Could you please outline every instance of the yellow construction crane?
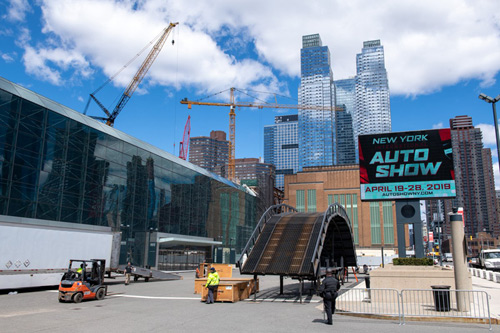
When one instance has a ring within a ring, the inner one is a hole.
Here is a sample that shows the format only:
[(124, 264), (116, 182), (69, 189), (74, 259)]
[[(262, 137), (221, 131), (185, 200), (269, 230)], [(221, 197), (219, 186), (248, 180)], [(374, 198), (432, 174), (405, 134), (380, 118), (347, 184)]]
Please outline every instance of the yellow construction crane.
[(93, 117), (97, 119), (104, 120), (106, 124), (112, 127), (116, 118), (131, 97), (157, 57), (163, 46), (170, 32), (178, 23), (170, 23), (169, 26), (164, 29), (160, 37), (148, 55), (123, 94), (112, 112), (108, 112), (107, 108), (93, 95), (98, 91), (106, 84), (114, 78), (114, 76), (103, 85), (91, 94), (90, 96), (100, 107), (108, 117)]
[(189, 110), (194, 105), (217, 106), (230, 106), (229, 121), (229, 136), (230, 138), (229, 143), (228, 174), (227, 178), (232, 181), (235, 181), (235, 107), (246, 107), (262, 109), (264, 108), (287, 109), (299, 109), (316, 110), (339, 111), (345, 111), (345, 108), (313, 105), (280, 104), (274, 103), (236, 103), (235, 101), (234, 92), (237, 88), (230, 88), (230, 101), (226, 103), (207, 102), (197, 101), (191, 101), (185, 98), (180, 103), (187, 105)]

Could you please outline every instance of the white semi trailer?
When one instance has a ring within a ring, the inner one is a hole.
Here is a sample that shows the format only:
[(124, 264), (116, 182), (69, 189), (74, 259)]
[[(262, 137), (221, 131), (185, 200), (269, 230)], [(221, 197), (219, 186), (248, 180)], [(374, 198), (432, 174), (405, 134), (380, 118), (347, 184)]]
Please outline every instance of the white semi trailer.
[(57, 285), (68, 265), (70, 259), (105, 259), (107, 264), (107, 270), (111, 270), (118, 266), (118, 260), (120, 240), (120, 234), (111, 232), (111, 228), (105, 227), (78, 225), (71, 223), (52, 223), (48, 221), (33, 220), (0, 215), (0, 289), (11, 289)]

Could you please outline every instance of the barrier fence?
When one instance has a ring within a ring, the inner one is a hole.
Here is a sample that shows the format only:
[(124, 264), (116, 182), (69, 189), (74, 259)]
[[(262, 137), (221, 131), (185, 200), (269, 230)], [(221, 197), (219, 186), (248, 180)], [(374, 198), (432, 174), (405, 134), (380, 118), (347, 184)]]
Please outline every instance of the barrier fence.
[(401, 306), (399, 292), (394, 289), (361, 289), (356, 288), (352, 289), (342, 289), (343, 293), (336, 298), (336, 311), (341, 312), (346, 312), (360, 314), (372, 314), (389, 317), (396, 317), (401, 324)]
[(336, 301), (336, 311), (341, 312), (372, 315), (397, 319), (403, 326), (408, 318), (417, 317), (456, 318), (474, 319), (480, 322), (489, 324), (489, 329), (492, 330), (489, 303), (489, 295), (484, 291), (439, 289), (405, 289), (400, 292), (396, 289), (354, 288), (343, 289)]

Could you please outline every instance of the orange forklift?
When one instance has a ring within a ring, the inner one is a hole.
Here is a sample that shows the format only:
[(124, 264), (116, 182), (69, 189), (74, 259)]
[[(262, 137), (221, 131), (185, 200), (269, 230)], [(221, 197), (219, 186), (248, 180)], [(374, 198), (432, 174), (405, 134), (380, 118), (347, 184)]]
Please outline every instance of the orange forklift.
[(97, 259), (83, 260), (71, 259), (69, 263), (68, 271), (63, 274), (59, 287), (58, 298), (59, 302), (72, 301), (79, 304), (82, 300), (93, 299), (102, 300), (107, 293), (107, 286), (104, 285), (105, 263), (105, 259)]

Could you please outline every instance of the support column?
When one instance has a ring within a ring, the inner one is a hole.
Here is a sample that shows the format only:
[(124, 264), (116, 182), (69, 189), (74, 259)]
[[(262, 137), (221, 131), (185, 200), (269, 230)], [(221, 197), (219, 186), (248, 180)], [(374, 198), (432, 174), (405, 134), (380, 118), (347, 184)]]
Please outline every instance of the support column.
[[(450, 213), (451, 230), (452, 240), (452, 251), (454, 268), (455, 286), (457, 290), (472, 290), (472, 283), (469, 277), (469, 273), (467, 269), (466, 258), (466, 254), (467, 248), (462, 217), (462, 215), (456, 213), (456, 209), (454, 208), (454, 213)], [(465, 293), (457, 292), (456, 294), (458, 311), (469, 311), (469, 298)]]
[(406, 258), (406, 245), (405, 228), (405, 224), (399, 223), (397, 225), (397, 229), (398, 249), (398, 254), (399, 258)]

